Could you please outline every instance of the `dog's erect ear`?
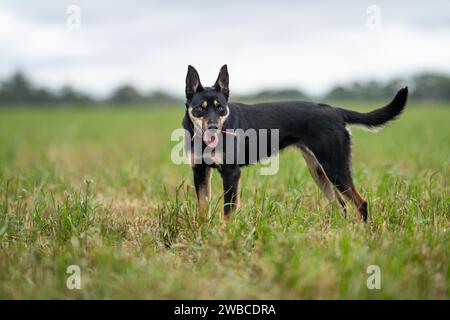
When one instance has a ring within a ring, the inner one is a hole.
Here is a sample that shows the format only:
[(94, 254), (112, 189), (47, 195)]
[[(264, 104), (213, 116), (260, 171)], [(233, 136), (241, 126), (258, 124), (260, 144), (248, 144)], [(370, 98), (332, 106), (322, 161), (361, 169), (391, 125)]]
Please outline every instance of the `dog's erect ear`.
[(194, 94), (203, 90), (203, 88), (200, 81), (199, 75), (196, 69), (190, 65), (189, 64), (186, 79), (186, 86), (185, 90), (186, 96), (187, 99), (191, 99)]
[(221, 67), (221, 68), (217, 79), (214, 85), (215, 89), (221, 91), (225, 96), (228, 100), (229, 94), (229, 77), (227, 68), (226, 64)]

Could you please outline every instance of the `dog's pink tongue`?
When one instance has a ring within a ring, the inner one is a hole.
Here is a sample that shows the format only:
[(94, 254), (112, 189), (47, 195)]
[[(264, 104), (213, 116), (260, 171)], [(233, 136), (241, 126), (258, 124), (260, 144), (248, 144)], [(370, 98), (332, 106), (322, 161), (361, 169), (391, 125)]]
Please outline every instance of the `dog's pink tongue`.
[(206, 145), (211, 148), (215, 148), (217, 146), (218, 142), (218, 137), (217, 133), (212, 133), (214, 134), (209, 133), (205, 133), (203, 139)]

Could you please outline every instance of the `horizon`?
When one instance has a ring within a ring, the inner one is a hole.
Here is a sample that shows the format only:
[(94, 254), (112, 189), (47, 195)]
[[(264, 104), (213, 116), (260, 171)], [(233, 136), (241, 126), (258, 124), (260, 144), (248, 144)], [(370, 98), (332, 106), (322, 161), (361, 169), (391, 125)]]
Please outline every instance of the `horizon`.
[[(262, 95), (266, 95), (269, 99), (273, 99), (273, 96), (281, 93), (287, 96), (294, 94), (303, 96), (306, 99), (328, 99), (336, 89), (343, 89), (353, 95), (358, 91), (360, 87), (373, 92), (374, 85), (384, 87), (385, 89), (390, 87), (394, 84), (398, 84), (398, 90), (407, 86), (411, 94), (414, 94), (416, 90), (416, 80), (420, 82), (423, 76), (439, 77), (442, 76), (450, 81), (450, 74), (431, 72), (414, 73), (410, 78), (402, 77), (394, 77), (385, 81), (371, 80), (361, 81), (355, 80), (348, 83), (337, 83), (327, 91), (320, 95), (313, 95), (299, 87), (262, 88), (257, 91), (244, 93), (236, 92), (232, 92), (230, 96), (233, 96), (238, 99), (259, 99), (258, 96)], [(185, 99), (184, 93), (178, 94), (162, 89), (157, 88), (152, 90), (143, 91), (129, 83), (123, 83), (113, 88), (103, 97), (99, 97), (92, 94), (92, 92), (79, 90), (71, 85), (62, 84), (59, 88), (49, 88), (33, 81), (30, 78), (27, 73), (22, 70), (18, 69), (8, 76), (4, 78), (0, 78), (0, 93), (2, 88), (2, 83), (7, 83), (17, 76), (21, 77), (28, 82), (28, 89), (36, 91), (43, 90), (47, 90), (53, 97), (57, 97), (62, 94), (64, 90), (75, 90), (76, 93), (84, 96), (93, 102), (100, 103), (107, 102), (112, 99), (117, 92), (127, 87), (135, 91), (140, 95), (142, 99), (152, 98), (161, 94), (166, 96), (166, 99), (180, 100), (181, 101)], [(372, 99), (369, 96), (365, 99)], [(393, 94), (398, 91), (393, 90)], [(437, 97), (438, 100), (443, 97)]]

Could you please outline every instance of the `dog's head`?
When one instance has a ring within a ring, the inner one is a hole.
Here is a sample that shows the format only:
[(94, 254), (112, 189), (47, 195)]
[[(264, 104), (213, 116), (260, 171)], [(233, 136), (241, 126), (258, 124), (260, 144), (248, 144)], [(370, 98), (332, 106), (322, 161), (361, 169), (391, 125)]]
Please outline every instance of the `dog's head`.
[(227, 65), (222, 66), (215, 84), (211, 87), (203, 87), (200, 81), (199, 75), (195, 68), (189, 65), (186, 80), (186, 87), (185, 91), (187, 100), (186, 103), (187, 112), (192, 123), (196, 134), (201, 135), (206, 145), (214, 147), (218, 141), (218, 136), (222, 129), (225, 122), (229, 115), (230, 111), (228, 106), (229, 90), (229, 79)]

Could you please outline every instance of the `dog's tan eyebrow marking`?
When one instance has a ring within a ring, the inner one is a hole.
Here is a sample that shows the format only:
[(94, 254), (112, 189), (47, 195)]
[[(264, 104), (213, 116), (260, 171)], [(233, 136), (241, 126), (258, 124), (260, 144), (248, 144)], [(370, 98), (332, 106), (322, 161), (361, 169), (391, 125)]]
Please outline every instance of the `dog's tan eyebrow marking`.
[(202, 102), (202, 107), (205, 108), (207, 107), (207, 101), (206, 100)]
[(217, 101), (219, 100), (214, 100), (213, 102), (215, 107), (217, 107), (221, 104)]

